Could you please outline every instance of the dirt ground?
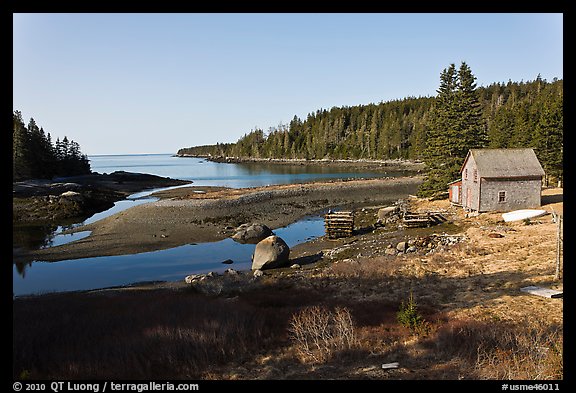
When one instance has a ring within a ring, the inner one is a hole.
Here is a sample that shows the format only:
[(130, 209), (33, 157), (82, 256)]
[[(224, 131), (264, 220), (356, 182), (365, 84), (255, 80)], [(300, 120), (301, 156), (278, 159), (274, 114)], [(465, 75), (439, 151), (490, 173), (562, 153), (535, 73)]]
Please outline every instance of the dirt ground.
[[(484, 213), (476, 217), (461, 217), (463, 225), (467, 226), (465, 233), (467, 242), (446, 253), (445, 274), (455, 279), (457, 295), (453, 304), (448, 305), (459, 316), (478, 318), (489, 312), (504, 320), (513, 320), (517, 321), (526, 316), (562, 323), (563, 317), (563, 300), (539, 297), (520, 292), (520, 288), (533, 285), (563, 291), (563, 281), (554, 279), (556, 264), (557, 242), (557, 226), (551, 214), (532, 219), (529, 225), (522, 221), (505, 223), (499, 213)], [(542, 194), (542, 210), (563, 214), (563, 189), (545, 189)], [(447, 201), (431, 203), (435, 208), (446, 206)], [(493, 238), (488, 235), (496, 233), (504, 236)], [(419, 206), (426, 210), (428, 203), (420, 203)], [(414, 265), (415, 270), (422, 270), (422, 266)]]
[[(322, 238), (300, 245), (293, 250), (293, 258), (303, 262), (302, 268), (295, 272), (288, 269), (274, 275), (285, 278), (307, 278), (308, 282), (321, 281), (314, 285), (341, 304), (354, 301), (364, 305), (379, 304), (373, 315), (387, 315), (393, 320), (395, 315), (386, 314), (386, 304), (400, 304), (412, 292), (424, 316), (439, 327), (447, 321), (464, 321), (454, 329), (467, 333), (467, 326), (478, 323), (487, 325), (479, 330), (493, 329), (495, 335), (513, 337), (510, 332), (495, 333), (505, 324), (518, 326), (525, 332), (536, 332), (539, 326), (563, 326), (563, 299), (540, 297), (523, 292), (519, 289), (528, 286), (538, 286), (563, 291), (563, 269), (559, 281), (555, 279), (557, 244), (557, 225), (550, 214), (525, 222), (504, 222), (500, 213), (486, 213), (468, 217), (460, 207), (452, 206), (447, 200), (433, 201), (411, 198), (410, 211), (442, 211), (450, 219), (448, 223), (432, 228), (408, 230), (404, 232), (380, 230), (362, 232), (362, 228), (375, 221), (376, 209), (367, 209), (357, 216), (357, 235), (351, 238), (331, 240)], [(398, 370), (387, 371), (365, 359), (361, 362), (316, 369), (317, 378), (338, 378), (346, 374), (347, 378), (374, 379), (469, 379), (469, 371), (463, 371), (456, 360), (445, 361), (423, 341), (413, 337), (400, 342), (401, 352), (397, 353), (394, 345), (387, 344), (384, 361), (400, 360), (405, 366)], [(418, 252), (394, 255), (384, 255), (388, 245), (396, 246), (397, 242), (429, 236), (436, 234), (463, 239), (455, 245), (435, 248), (434, 252)], [(295, 379), (302, 375), (296, 370), (274, 369), (272, 357), (268, 355), (248, 365), (214, 374), (215, 378), (249, 379), (251, 367), (268, 371), (272, 377), (283, 377), (293, 371)], [(478, 364), (486, 364), (486, 369), (476, 368), (477, 375), (488, 375), (492, 378), (515, 379), (514, 374), (486, 370), (520, 368), (507, 363), (515, 354), (502, 350), (501, 355), (491, 355), (494, 359)], [(542, 194), (542, 208), (548, 211), (563, 214), (563, 189), (545, 189)], [(542, 337), (530, 336), (526, 345), (535, 348), (543, 341)], [(382, 334), (382, 330), (367, 327), (362, 329), (365, 335)], [(384, 318), (379, 327), (385, 331), (393, 331)], [(445, 347), (462, 345), (454, 337)], [(480, 356), (482, 344), (471, 350)], [(509, 340), (521, 341), (525, 339), (515, 336)], [(542, 336), (554, 340), (552, 332), (548, 337), (545, 332)], [(436, 352), (442, 343), (437, 337)], [(528, 364), (530, 355), (524, 355)], [(497, 233), (502, 237), (490, 237)], [(371, 351), (378, 353), (376, 347)]]
[[(529, 225), (522, 221), (504, 222), (500, 213), (485, 213), (468, 217), (462, 208), (451, 205), (448, 200), (431, 201), (412, 197), (409, 201), (411, 211), (441, 211), (450, 218), (449, 222), (435, 227), (419, 229), (409, 229), (403, 232), (378, 230), (346, 239), (329, 240), (324, 237), (295, 247), (291, 253), (296, 259), (315, 255), (321, 251), (327, 252), (341, 248), (324, 274), (337, 274), (341, 270), (361, 270), (362, 264), (376, 264), (378, 260), (383, 264), (394, 264), (395, 274), (413, 277), (417, 282), (421, 300), (443, 305), (444, 309), (459, 318), (465, 317), (481, 319), (488, 313), (502, 320), (518, 320), (520, 316), (529, 315), (551, 321), (562, 323), (563, 301), (524, 294), (519, 288), (533, 285), (563, 291), (562, 269), (559, 281), (555, 279), (557, 247), (557, 226), (551, 214), (532, 219)], [(422, 254), (422, 252), (400, 254), (396, 256), (382, 255), (386, 245), (396, 246), (397, 242), (435, 234), (462, 235), (463, 241), (455, 245), (438, 249), (433, 253)], [(542, 198), (542, 208), (550, 213), (563, 214), (563, 190), (558, 188), (543, 189)], [(376, 221), (376, 209), (365, 211), (364, 225)], [(437, 287), (439, 277), (443, 281), (441, 288)]]

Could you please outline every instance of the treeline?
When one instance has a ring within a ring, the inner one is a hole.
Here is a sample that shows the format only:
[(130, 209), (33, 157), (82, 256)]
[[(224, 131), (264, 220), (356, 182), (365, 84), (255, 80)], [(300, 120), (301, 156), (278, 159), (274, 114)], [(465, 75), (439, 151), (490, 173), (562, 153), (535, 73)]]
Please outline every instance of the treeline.
[[(236, 142), (179, 149), (178, 154), (267, 158), (344, 159), (424, 159), (433, 108), (436, 103), (436, 97), (410, 97), (404, 99), (366, 105), (335, 107), (329, 110), (320, 109), (310, 114), (303, 120), (295, 116), (289, 124), (281, 124), (268, 130), (256, 129), (244, 135)], [(538, 76), (535, 80), (526, 82), (495, 83), (487, 87), (479, 87), (474, 90), (478, 100), (481, 125), (487, 138), (486, 148), (534, 147), (544, 167), (554, 166), (556, 172), (561, 171), (562, 152), (560, 146), (552, 147), (551, 143), (558, 144), (557, 135), (546, 137), (544, 129), (564, 135), (561, 128), (563, 116), (563, 80), (546, 81)], [(546, 153), (541, 150), (548, 149)]]
[(329, 110), (321, 109), (309, 114), (306, 119), (302, 120), (296, 116), (288, 123), (269, 128), (267, 132), (257, 128), (246, 134), (235, 143), (227, 143), (192, 147), (180, 149), (177, 154), (270, 158), (298, 158), (315, 159), (330, 158), (335, 159), (358, 158), (376, 159), (393, 158), (416, 158), (423, 142), (421, 136), (424, 132), (426, 118), (435, 98), (423, 97), (418, 98), (412, 97), (383, 103), (355, 106), (335, 107)]
[(56, 176), (70, 176), (91, 173), (90, 164), (86, 155), (82, 154), (79, 144), (65, 136), (61, 141), (58, 137), (53, 143), (50, 133), (45, 133), (42, 127), (38, 126), (32, 117), (26, 127), (20, 111), (14, 111), (13, 116), (13, 180), (18, 181), (28, 179), (50, 179)]

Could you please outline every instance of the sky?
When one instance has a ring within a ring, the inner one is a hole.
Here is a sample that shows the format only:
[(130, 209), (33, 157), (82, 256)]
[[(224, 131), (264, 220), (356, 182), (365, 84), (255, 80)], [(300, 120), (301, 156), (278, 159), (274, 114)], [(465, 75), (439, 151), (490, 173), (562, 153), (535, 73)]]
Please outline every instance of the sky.
[(176, 153), (178, 148), (235, 141), (255, 128), (267, 129), (289, 123), (295, 115), (302, 119), (319, 109), (384, 102), (409, 97), (434, 96), (439, 86), (440, 73), (451, 64), (468, 63), (479, 87), (498, 82), (535, 80), (539, 73), (544, 80), (563, 79), (563, 14), (559, 13), (376, 13), (325, 14), (289, 13), (172, 14), (168, 13), (64, 13), (15, 13), (13, 17), (13, 110), (20, 110), (26, 123), (31, 118), (55, 139), (67, 136), (80, 144), (82, 152), (89, 155), (114, 154)]

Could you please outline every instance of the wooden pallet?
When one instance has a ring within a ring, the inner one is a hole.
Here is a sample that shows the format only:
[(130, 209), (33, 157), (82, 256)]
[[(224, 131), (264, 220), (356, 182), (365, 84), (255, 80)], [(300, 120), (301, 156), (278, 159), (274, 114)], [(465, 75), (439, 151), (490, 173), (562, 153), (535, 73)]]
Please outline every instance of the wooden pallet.
[(434, 225), (440, 224), (448, 220), (443, 216), (441, 212), (408, 212), (408, 211), (404, 213), (402, 221), (404, 227), (412, 228), (415, 227), (428, 227)]
[(332, 239), (344, 237), (348, 237), (352, 236), (354, 227), (354, 213), (351, 211), (342, 211), (340, 212), (335, 212), (329, 213), (325, 215), (325, 227), (327, 236)]

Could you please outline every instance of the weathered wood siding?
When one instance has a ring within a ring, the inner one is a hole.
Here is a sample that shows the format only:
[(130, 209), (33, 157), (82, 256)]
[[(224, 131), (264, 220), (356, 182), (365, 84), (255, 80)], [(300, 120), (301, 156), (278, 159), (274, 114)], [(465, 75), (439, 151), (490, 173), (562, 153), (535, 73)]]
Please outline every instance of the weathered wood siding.
[(461, 171), (462, 179), (461, 199), (463, 207), (468, 210), (481, 212), (496, 211), (508, 211), (522, 209), (537, 208), (541, 206), (541, 196), (542, 178), (545, 173), (532, 149), (471, 149), (467, 155)]
[[(493, 211), (499, 211), (503, 212), (512, 210), (537, 208), (541, 206), (541, 195), (542, 179), (533, 180), (525, 179), (483, 179), (481, 181), (480, 212)], [(505, 192), (505, 202), (499, 202), (499, 194), (501, 191)]]
[(462, 170), (462, 187), (461, 189), (462, 193), (461, 198), (463, 208), (470, 210), (478, 211), (479, 207), (480, 193), (480, 179), (479, 177), (475, 183), (474, 180), (474, 172), (477, 168), (474, 158), (470, 156)]
[(461, 194), (462, 194), (461, 190), (462, 182), (461, 180), (449, 184), (449, 199), (451, 203), (458, 205), (462, 205)]

